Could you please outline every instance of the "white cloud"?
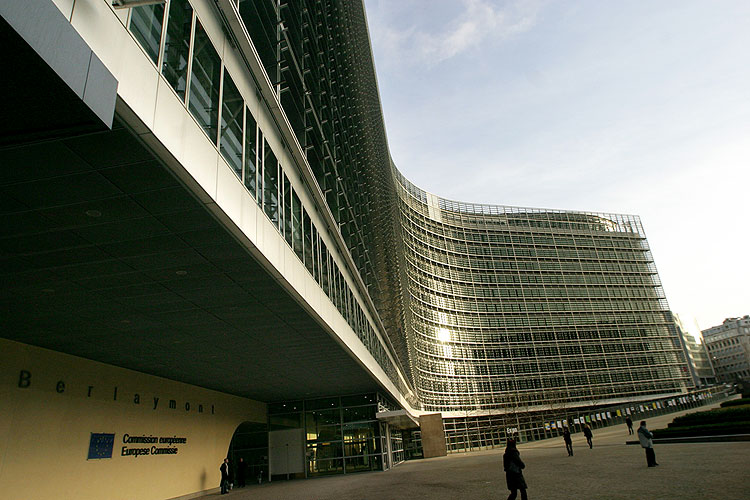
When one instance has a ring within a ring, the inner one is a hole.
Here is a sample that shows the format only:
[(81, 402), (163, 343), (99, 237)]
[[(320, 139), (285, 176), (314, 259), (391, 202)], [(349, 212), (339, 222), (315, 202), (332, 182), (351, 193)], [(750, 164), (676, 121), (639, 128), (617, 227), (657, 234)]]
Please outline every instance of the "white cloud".
[[(406, 61), (410, 64), (433, 66), (480, 45), (490, 40), (502, 40), (527, 31), (534, 26), (540, 3), (538, 0), (519, 0), (507, 2), (499, 5), (489, 0), (462, 0), (463, 5), (460, 14), (444, 25), (443, 29), (436, 32), (412, 24), (404, 28), (394, 26), (390, 19), (384, 17), (397, 16), (402, 17), (406, 15), (404, 11), (390, 13), (376, 17), (371, 22), (378, 24), (373, 31), (376, 35), (375, 46), (384, 51), (388, 63)], [(430, 21), (429, 26), (437, 23)]]

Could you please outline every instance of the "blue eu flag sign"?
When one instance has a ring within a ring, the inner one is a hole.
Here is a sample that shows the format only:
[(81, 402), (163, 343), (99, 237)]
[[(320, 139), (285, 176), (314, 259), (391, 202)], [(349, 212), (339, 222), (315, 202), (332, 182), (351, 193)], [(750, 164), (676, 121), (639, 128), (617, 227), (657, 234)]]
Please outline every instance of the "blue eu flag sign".
[(111, 458), (112, 456), (114, 441), (114, 434), (102, 433), (91, 433), (89, 449), (88, 455), (88, 459), (98, 459)]

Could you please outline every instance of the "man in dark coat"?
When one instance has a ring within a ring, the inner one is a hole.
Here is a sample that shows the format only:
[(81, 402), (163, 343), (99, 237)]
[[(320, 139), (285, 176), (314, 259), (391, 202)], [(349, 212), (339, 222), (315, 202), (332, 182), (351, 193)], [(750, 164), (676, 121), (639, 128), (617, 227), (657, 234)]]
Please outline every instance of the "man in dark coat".
[(569, 430), (568, 427), (564, 427), (563, 436), (567, 452), (568, 452), (568, 456), (573, 456), (573, 452), (571, 435)]
[(625, 421), (628, 428), (628, 431), (629, 435), (632, 435), (634, 431), (633, 430), (633, 423), (632, 419), (628, 416)]
[(506, 476), (507, 487), (511, 493), (507, 500), (516, 500), (518, 490), (521, 490), (521, 500), (528, 500), (526, 492), (527, 486), (521, 470), (525, 468), (525, 465), (520, 458), (520, 453), (516, 446), (515, 440), (509, 438), (503, 458), (503, 463)]
[(593, 435), (591, 429), (588, 424), (584, 424), (583, 431), (585, 437), (590, 448), (592, 448), (593, 447), (592, 440)]
[(237, 469), (237, 475), (238, 487), (246, 487), (246, 482), (247, 464), (242, 457), (240, 457), (236, 467)]
[(229, 490), (229, 461), (226, 457), (220, 467), (221, 477), (221, 481), (220, 485), (221, 489), (221, 494), (227, 494)]

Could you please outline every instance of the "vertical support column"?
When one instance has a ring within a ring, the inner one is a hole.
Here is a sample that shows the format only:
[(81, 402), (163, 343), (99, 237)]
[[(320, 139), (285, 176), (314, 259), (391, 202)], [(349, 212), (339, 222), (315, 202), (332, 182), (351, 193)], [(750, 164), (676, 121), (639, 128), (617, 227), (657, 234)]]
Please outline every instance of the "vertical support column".
[(434, 414), (423, 415), (419, 417), (424, 458), (429, 458), (443, 456), (447, 456), (447, 451), (442, 416), (439, 412)]
[(388, 423), (384, 423), (382, 427), (385, 436), (386, 454), (386, 459), (384, 465), (384, 469), (387, 470), (391, 468), (393, 463), (392, 448), (390, 426)]

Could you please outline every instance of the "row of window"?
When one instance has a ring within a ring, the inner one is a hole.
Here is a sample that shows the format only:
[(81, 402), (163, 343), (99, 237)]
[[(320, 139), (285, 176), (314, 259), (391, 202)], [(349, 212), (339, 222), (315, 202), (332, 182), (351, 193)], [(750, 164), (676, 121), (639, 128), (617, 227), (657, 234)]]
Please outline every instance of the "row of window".
[(389, 377), (404, 393), (408, 393), (395, 367), (335, 262), (273, 151), (189, 2), (185, 0), (171, 0), (167, 3), (131, 8), (130, 30), (154, 63), (160, 66), (163, 75), (255, 200), (342, 315)]
[(424, 321), (433, 322), (437, 328), (472, 327), (501, 328), (508, 326), (585, 326), (604, 324), (619, 325), (666, 324), (663, 312), (648, 313), (630, 312), (626, 311), (610, 312), (544, 313), (511, 313), (487, 315), (467, 314), (460, 314), (447, 310), (441, 310), (430, 307), (419, 307), (419, 303), (412, 301), (411, 306), (412, 312)]
[(740, 344), (738, 337), (728, 339), (716, 342), (707, 343), (707, 347), (709, 351), (716, 350)]
[[(449, 393), (434, 395), (427, 393), (423, 394), (425, 409), (431, 411), (462, 411), (467, 407), (482, 409), (494, 410), (502, 406), (511, 406), (524, 407), (542, 405), (562, 405), (561, 398), (549, 397), (549, 391), (543, 390), (530, 390), (526, 391), (518, 391), (517, 396), (512, 402), (498, 398), (490, 394), (477, 396), (470, 398), (459, 396)], [(637, 383), (617, 383), (617, 387), (611, 384), (605, 384), (600, 386), (584, 384), (576, 390), (567, 391), (564, 396), (565, 404), (585, 404), (595, 399), (630, 398), (640, 396), (662, 394), (679, 390), (680, 386), (674, 383), (669, 384), (653, 383), (642, 381)], [(457, 388), (458, 391), (466, 391), (466, 388)]]
[[(519, 344), (495, 347), (455, 344), (450, 345), (451, 358), (455, 361), (472, 361), (468, 365), (481, 365), (511, 363), (520, 360), (535, 360), (541, 363), (549, 361), (556, 362), (570, 360), (588, 362), (589, 358), (595, 357), (601, 360), (605, 359), (633, 359), (634, 354), (652, 354), (654, 360), (667, 359), (663, 353), (672, 349), (657, 351), (653, 342), (612, 340), (608, 342), (587, 342), (575, 343), (571, 342), (559, 345), (553, 344), (537, 344), (527, 345)], [(426, 342), (418, 345), (420, 352), (426, 356), (443, 356), (445, 345)]]
[(647, 264), (653, 262), (651, 257), (646, 251), (604, 251), (533, 246), (489, 245), (485, 243), (471, 243), (444, 241), (439, 238), (416, 234), (412, 229), (407, 229), (405, 233), (414, 245), (420, 246), (424, 252), (437, 255), (460, 256), (470, 256), (475, 258), (500, 257), (523, 257), (543, 260), (556, 259), (606, 261), (643, 263)]
[[(455, 270), (471, 273), (472, 270), (480, 270), (484, 272), (490, 270), (518, 270), (527, 269), (526, 261), (513, 258), (506, 259), (470, 257), (463, 254), (454, 254), (450, 255), (443, 252), (434, 252), (413, 246), (406, 242), (411, 254), (410, 258), (412, 263), (422, 269), (445, 269), (449, 272)], [(652, 264), (646, 262), (639, 264), (593, 260), (588, 262), (580, 261), (578, 266), (572, 266), (568, 269), (575, 271), (591, 271), (599, 273), (617, 273), (625, 275), (632, 274), (639, 278), (652, 279), (651, 276), (656, 274)], [(563, 261), (557, 261), (560, 265), (549, 266), (549, 269), (564, 276), (568, 275), (562, 267)], [(532, 255), (516, 251), (516, 256), (533, 257)], [(531, 271), (541, 272), (541, 266), (537, 269), (529, 269)], [(522, 267), (518, 265), (519, 260), (524, 263)]]
[(497, 360), (485, 363), (479, 363), (475, 360), (447, 360), (433, 359), (426, 356), (417, 362), (418, 369), (425, 375), (425, 381), (432, 376), (442, 380), (442, 375), (448, 374), (452, 376), (477, 379), (502, 377), (513, 378), (527, 377), (544, 379), (554, 375), (562, 375), (571, 376), (592, 373), (598, 370), (608, 370), (613, 374), (619, 372), (629, 374), (637, 372), (633, 367), (637, 367), (646, 362), (653, 363), (652, 366), (664, 365), (674, 361), (674, 356), (666, 352), (659, 355), (651, 356), (647, 354), (638, 355), (597, 357), (593, 356), (576, 359), (524, 358)]
[(587, 297), (576, 300), (510, 300), (498, 301), (495, 296), (490, 298), (484, 297), (468, 297), (446, 293), (433, 293), (430, 289), (415, 285), (411, 295), (412, 299), (421, 302), (423, 306), (449, 310), (453, 312), (496, 313), (527, 312), (532, 313), (549, 312), (553, 313), (560, 312), (604, 312), (633, 311), (663, 312), (662, 308), (658, 301), (630, 300), (621, 300), (605, 298), (592, 299)]
[[(544, 227), (537, 225), (532, 226), (518, 225), (518, 219), (506, 217), (490, 217), (468, 220), (456, 217), (453, 213), (443, 212), (439, 221), (434, 219), (425, 205), (421, 204), (415, 206), (402, 198), (402, 215), (412, 224), (426, 229), (439, 236), (451, 238), (458, 241), (484, 241), (486, 235), (486, 242), (500, 242), (513, 243), (513, 239), (507, 240), (506, 235), (514, 235), (520, 238), (514, 241), (520, 243), (559, 246), (624, 248), (647, 249), (646, 239), (638, 232), (613, 231), (605, 226), (598, 226), (593, 235), (587, 223), (580, 234), (575, 227), (564, 225), (547, 227), (552, 231), (528, 231), (527, 227)], [(536, 215), (558, 215), (549, 213)], [(525, 227), (521, 231), (518, 227)]]
[[(591, 248), (574, 246), (566, 247), (555, 245), (550, 245), (535, 241), (532, 237), (512, 236), (508, 234), (494, 234), (492, 239), (497, 241), (484, 241), (491, 239), (485, 234), (486, 238), (458, 239), (450, 239), (442, 232), (433, 232), (417, 226), (408, 225), (405, 229), (408, 235), (429, 247), (447, 252), (478, 255), (499, 256), (511, 256), (516, 255), (518, 251), (525, 249), (535, 249), (537, 255), (542, 257), (546, 256), (589, 259), (634, 261), (649, 260), (646, 249), (639, 246), (634, 249)], [(433, 231), (440, 231), (437, 227)], [(467, 232), (466, 237), (471, 235)]]
[(537, 301), (543, 299), (551, 301), (569, 300), (573, 301), (590, 300), (605, 301), (615, 297), (664, 299), (663, 292), (652, 286), (638, 286), (620, 283), (609, 283), (598, 285), (574, 283), (515, 286), (509, 287), (496, 283), (492, 286), (482, 284), (476, 285), (469, 283), (459, 282), (439, 276), (433, 276), (423, 273), (419, 273), (412, 269), (409, 276), (413, 289), (413, 294), (419, 294), (424, 290), (477, 300), (502, 298), (507, 300), (515, 298), (520, 301)]
[[(445, 259), (438, 258), (434, 259), (429, 255), (411, 249), (407, 259), (410, 265), (425, 273), (471, 283), (471, 277), (479, 273), (491, 273), (506, 270), (520, 272), (515, 260), (485, 259), (471, 259), (460, 257)], [(563, 282), (567, 276), (581, 276), (591, 273), (601, 274), (605, 283), (625, 283), (644, 284), (654, 286), (659, 284), (658, 276), (652, 270), (645, 266), (633, 266), (625, 264), (593, 262), (581, 263), (580, 270), (574, 269), (570, 273), (563, 270), (550, 273), (541, 273), (537, 271), (525, 272), (520, 275), (535, 276), (560, 276), (556, 279), (546, 278), (551, 282)]]

